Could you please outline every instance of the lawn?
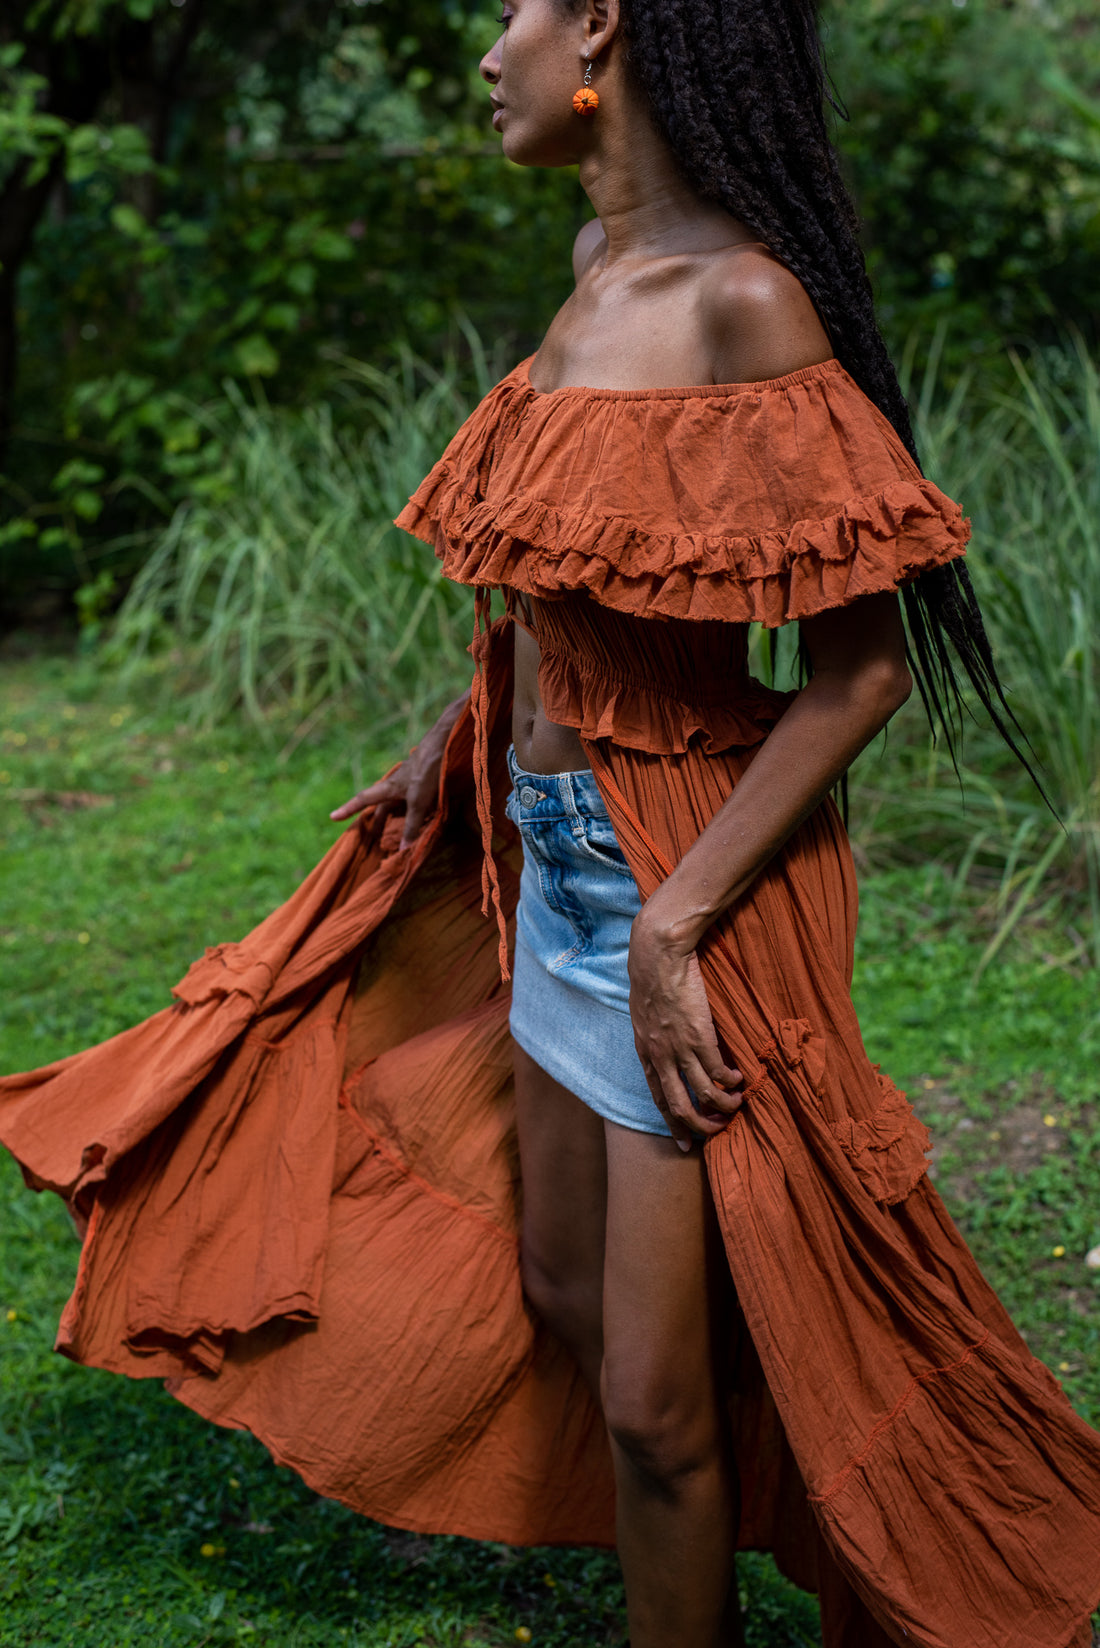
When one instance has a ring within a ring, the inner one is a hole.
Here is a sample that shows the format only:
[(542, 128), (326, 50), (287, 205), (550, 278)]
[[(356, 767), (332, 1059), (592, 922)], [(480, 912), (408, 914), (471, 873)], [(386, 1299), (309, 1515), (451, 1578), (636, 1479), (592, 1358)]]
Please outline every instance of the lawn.
[[(313, 1495), (247, 1436), (214, 1430), (148, 1385), (76, 1368), (51, 1354), (53, 1331), (75, 1267), (76, 1243), (61, 1205), (26, 1192), (11, 1161), (0, 1161), (0, 1645), (59, 1645), (331, 1644), (387, 1645), (622, 1644), (625, 1630), (614, 1560), (592, 1551), (526, 1550), (393, 1533)], [(265, 743), (243, 726), (203, 733), (183, 725), (149, 686), (125, 699), (87, 665), (64, 658), (7, 657), (0, 675), (0, 1070), (30, 1068), (107, 1036), (164, 1005), (169, 987), (206, 943), (241, 935), (294, 887), (333, 837), (327, 811), (394, 755), (392, 733), (372, 735), (369, 715)], [(952, 904), (949, 866), (877, 870), (865, 876), (856, 990), (869, 1049), (907, 1089), (937, 1135), (936, 1178), (983, 1264), (1028, 1337), (1086, 1417), (1100, 1423), (1100, 1275), (1083, 1258), (1100, 1239), (1100, 1017), (1094, 973), (1049, 964), (1046, 936), (1022, 931), (975, 981), (986, 933)], [(814, 1603), (780, 1580), (766, 1558), (741, 1563), (749, 1640), (757, 1648), (817, 1643)]]

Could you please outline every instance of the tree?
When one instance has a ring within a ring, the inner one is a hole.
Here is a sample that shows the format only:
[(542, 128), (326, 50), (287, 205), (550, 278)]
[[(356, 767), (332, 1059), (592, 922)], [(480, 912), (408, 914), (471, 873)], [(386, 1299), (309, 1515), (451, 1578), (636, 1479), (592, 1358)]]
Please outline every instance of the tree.
[(50, 199), (66, 185), (82, 181), (98, 169), (129, 179), (129, 204), (147, 223), (155, 220), (174, 114), (185, 91), (184, 75), (209, 11), (223, 12), (224, 37), (248, 60), (261, 60), (283, 39), (300, 29), (307, 10), (317, 20), (331, 10), (331, 0), (285, 0), (281, 6), (242, 0), (218, 7), (200, 0), (10, 0), (0, 21), (0, 68), (5, 96), (0, 131), (8, 159), (0, 165), (0, 461), (10, 433), (18, 353), (16, 301), (19, 277)]
[[(0, 433), (9, 457), (0, 495), (0, 586), (20, 581), (105, 590), (139, 565), (149, 539), (180, 500), (221, 484), (217, 443), (202, 412), (232, 378), (245, 396), (339, 404), (333, 357), (392, 362), (396, 344), (436, 360), (460, 337), (460, 315), (507, 359), (534, 345), (569, 285), (569, 243), (587, 209), (574, 176), (502, 165), (476, 68), (498, 25), (479, 0), (10, 0), (0, 16)], [(962, 351), (1013, 332), (1039, 338), (1069, 318), (1083, 325), (1100, 305), (1100, 117), (1095, 106), (1100, 57), (1089, 0), (825, 0), (829, 60), (853, 119), (837, 133), (856, 190), (886, 326), (895, 344), (947, 313)]]
[(837, 133), (864, 223), (866, 243), (887, 325), (899, 342), (908, 329), (946, 315), (978, 344), (1007, 336), (1029, 343), (1071, 323), (1089, 330), (1100, 313), (1100, 33), (1094, 6), (1083, 0), (861, 0), (857, 6), (832, 2), (826, 9), (829, 61), (852, 120)]
[[(229, 377), (285, 400), (326, 393), (333, 352), (378, 357), (402, 341), (437, 356), (464, 307), (481, 327), (526, 342), (565, 293), (568, 244), (583, 210), (575, 179), (502, 168), (475, 67), (496, 26), (482, 6), (410, 0), (408, 7), (343, 0), (182, 0), (66, 0), (45, 8), (31, 1), (5, 19), (8, 83), (27, 163), (3, 178), (27, 225), (8, 270), (25, 339), (0, 522), (0, 583), (16, 580), (104, 588), (140, 561), (143, 535), (217, 469), (216, 443), (203, 434), (199, 409)], [(80, 124), (53, 113), (49, 101), (73, 78), (86, 82)]]

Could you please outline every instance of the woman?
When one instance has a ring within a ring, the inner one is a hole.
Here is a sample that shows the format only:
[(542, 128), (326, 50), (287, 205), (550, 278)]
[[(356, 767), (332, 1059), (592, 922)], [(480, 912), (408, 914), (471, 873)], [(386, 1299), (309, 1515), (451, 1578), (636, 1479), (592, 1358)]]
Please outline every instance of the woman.
[[(597, 863), (576, 896), (595, 901), (593, 945), (614, 944), (609, 983), (597, 976), (591, 1040), (602, 1102), (588, 1103), (569, 1010), (569, 989), (537, 977), (541, 925), (552, 948), (569, 942), (570, 922), (540, 899), (538, 862), (529, 851), (521, 900), (540, 903), (527, 943), (521, 902), (515, 985), (525, 1017), (513, 1009), (517, 1113), (524, 1191), (523, 1259), (525, 1288), (537, 1310), (574, 1352), (606, 1415), (615, 1460), (618, 1541), (634, 1648), (741, 1642), (733, 1567), (739, 1506), (715, 1364), (728, 1281), (698, 1140), (716, 1137), (741, 1106), (742, 1077), (718, 1046), (695, 951), (706, 929), (738, 898), (910, 692), (904, 634), (895, 595), (869, 594), (803, 623), (813, 674), (727, 801), (640, 914), (636, 890)], [(580, 164), (580, 180), (598, 215), (576, 238), (576, 291), (556, 317), (529, 372), (541, 394), (569, 385), (631, 390), (772, 380), (831, 360), (831, 341), (803, 286), (745, 223), (695, 189), (651, 114), (631, 60), (617, 0), (571, 7), (556, 0), (508, 0), (500, 39), (481, 65), (507, 158), (528, 166)], [(517, 625), (513, 733), (518, 794), (555, 787), (537, 775), (582, 774), (591, 764), (575, 727), (554, 724), (540, 700), (538, 634)], [(436, 795), (445, 720), (410, 763), (338, 810), (337, 818), (402, 797), (408, 808), (407, 841)], [(594, 116), (575, 113), (572, 97), (584, 77), (599, 94)], [(573, 786), (590, 817), (605, 818), (588, 774)], [(568, 878), (572, 867), (550, 844), (542, 859)], [(628, 1014), (623, 937), (630, 920)]]
[[(803, 603), (801, 637), (811, 677), (762, 742), (758, 723), (724, 801), (642, 906), (590, 769), (614, 770), (609, 750), (593, 755), (593, 704), (560, 674), (569, 628), (532, 598), (539, 576), (517, 563), (511, 569), (516, 625), (511, 814), (525, 836), (512, 1013), (517, 1114), (524, 1191), (523, 1268), (527, 1296), (574, 1354), (605, 1414), (615, 1462), (617, 1529), (634, 1648), (741, 1642), (733, 1568), (739, 1509), (718, 1356), (730, 1281), (698, 1143), (717, 1138), (743, 1106), (744, 1078), (716, 1034), (697, 952), (715, 923), (736, 944), (739, 912), (759, 876), (911, 691), (896, 582), (962, 552), (964, 537), (947, 511), (938, 541), (912, 547), (886, 579), (880, 569)], [(575, 165), (597, 216), (576, 237), (576, 286), (527, 369), (527, 388), (541, 396), (625, 391), (641, 399), (665, 391), (786, 381), (790, 395), (842, 355), (906, 437), (905, 411), (875, 328), (849, 210), (822, 125), (820, 70), (811, 4), (506, 0), (501, 37), (481, 65), (506, 157), (521, 165)], [(408, 763), (333, 814), (405, 806), (407, 844), (434, 802), (451, 710)], [(452, 484), (445, 460), (436, 483), (428, 481), (401, 522), (437, 544), (448, 571), (468, 582), (509, 584), (509, 569), (470, 552), (461, 567), (440, 495)], [(606, 444), (580, 442), (572, 486), (598, 498), (600, 468), (630, 461), (605, 429)], [(593, 656), (630, 645), (595, 595), (580, 597)], [(623, 734), (606, 708), (596, 732), (660, 757), (685, 748), (648, 727)], [(984, 688), (984, 636), (973, 606), (953, 635)], [(927, 591), (932, 618), (916, 632), (941, 643), (943, 589), (967, 589), (934, 572)], [(687, 623), (679, 640), (700, 675), (722, 656)], [(707, 466), (744, 461), (700, 424)], [(777, 712), (749, 690), (740, 706), (769, 724)], [(568, 605), (588, 575), (542, 588)], [(733, 771), (712, 725), (691, 729)], [(604, 589), (610, 614), (645, 610)], [(532, 460), (523, 481), (547, 497), (544, 474)], [(517, 417), (508, 436), (522, 450), (526, 428)], [(552, 689), (550, 710), (540, 695), (540, 673)]]
[[(473, 698), (453, 704), (409, 760), (333, 815), (365, 814), (289, 904), (243, 944), (210, 951), (177, 990), (178, 1010), (59, 1067), (6, 1083), (3, 1135), (37, 1184), (60, 1189), (93, 1220), (59, 1345), (82, 1361), (170, 1378), (175, 1394), (221, 1423), (248, 1425), (313, 1484), (386, 1521), (516, 1540), (609, 1538), (606, 1430), (633, 1648), (725, 1648), (742, 1640), (734, 1570), (736, 1545), (769, 1543), (804, 1582), (818, 1585), (829, 1648), (913, 1642), (932, 1648), (1061, 1648), (1088, 1642), (1088, 1610), (1100, 1594), (1100, 1444), (1021, 1343), (927, 1182), (924, 1128), (863, 1052), (848, 993), (855, 901), (849, 854), (828, 792), (911, 689), (897, 588), (904, 587), (924, 694), (939, 705), (949, 637), (988, 705), (998, 689), (963, 575), (964, 523), (908, 456), (904, 406), (874, 323), (849, 207), (823, 127), (819, 54), (810, 0), (507, 0), (501, 39), (481, 64), (506, 156), (520, 164), (578, 165), (597, 218), (577, 236), (576, 287), (537, 352), (484, 400), (402, 516), (478, 594)], [(474, 927), (467, 803), (475, 801), (485, 862), (472, 868), (504, 927), (516, 890), (498, 799), (513, 638), (509, 814), (524, 839), (508, 1055), (501, 995)], [(765, 691), (745, 671), (748, 620), (799, 621), (811, 678), (796, 696)], [(507, 1068), (511, 1055), (522, 1174), (522, 1274), (527, 1297), (569, 1355), (538, 1333), (515, 1287)], [(511, 622), (480, 633), (491, 585), (504, 589)]]

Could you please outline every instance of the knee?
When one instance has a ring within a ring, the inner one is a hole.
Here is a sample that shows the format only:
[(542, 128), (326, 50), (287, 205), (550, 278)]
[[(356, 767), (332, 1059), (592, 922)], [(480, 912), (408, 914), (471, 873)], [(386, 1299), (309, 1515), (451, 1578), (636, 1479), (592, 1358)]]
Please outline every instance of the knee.
[(679, 1387), (674, 1376), (651, 1379), (632, 1377), (619, 1378), (605, 1361), (602, 1388), (603, 1409), (608, 1432), (615, 1448), (636, 1474), (664, 1492), (675, 1492), (686, 1480), (721, 1466), (723, 1442), (718, 1416), (702, 1393), (697, 1401)]
[(591, 1343), (598, 1343), (602, 1335), (602, 1309), (601, 1290), (584, 1277), (564, 1272), (525, 1245), (521, 1257), (521, 1270), (524, 1292), (536, 1312), (554, 1334), (576, 1353), (587, 1350)]

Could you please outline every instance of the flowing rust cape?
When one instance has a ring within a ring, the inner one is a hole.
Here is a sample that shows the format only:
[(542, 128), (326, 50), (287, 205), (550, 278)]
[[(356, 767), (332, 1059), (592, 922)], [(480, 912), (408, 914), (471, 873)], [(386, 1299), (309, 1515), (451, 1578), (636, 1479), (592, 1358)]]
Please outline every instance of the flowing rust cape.
[[(502, 814), (511, 690), (509, 630), (503, 623), (475, 636), (475, 692), (448, 743), (437, 814), (410, 851), (396, 851), (399, 822), (369, 849), (360, 825), (347, 830), (290, 900), (242, 942), (210, 949), (174, 991), (176, 1005), (97, 1048), (0, 1084), (0, 1135), (34, 1187), (57, 1190), (88, 1226), (75, 1290), (61, 1322), (57, 1348), (84, 1363), (165, 1380), (176, 1397), (219, 1424), (247, 1427), (316, 1489), (395, 1526), (516, 1542), (613, 1543), (613, 1482), (602, 1424), (571, 1361), (530, 1314), (520, 1288), (507, 991), (486, 900), (509, 922), (518, 886), (518, 842)], [(844, 830), (826, 802), (707, 936), (700, 955), (718, 1034), (747, 1078), (746, 1105), (705, 1154), (740, 1309), (728, 1370), (731, 1417), (744, 1494), (741, 1546), (771, 1548), (791, 1577), (820, 1591), (826, 1648), (1085, 1648), (1100, 1587), (1100, 1438), (1075, 1415), (1052, 1375), (1032, 1357), (978, 1269), (925, 1173), (926, 1133), (900, 1092), (866, 1059), (849, 994), (856, 898)], [(569, 389), (537, 395), (522, 365), (484, 400), (400, 519), (435, 545), (449, 576), (506, 590), (513, 613), (538, 633), (547, 713), (578, 729), (643, 897), (653, 891), (726, 797), (786, 703), (745, 673), (745, 621), (775, 625), (888, 588), (963, 551), (967, 531), (957, 509), (917, 472), (888, 424), (833, 361), (765, 384), (639, 393)]]

